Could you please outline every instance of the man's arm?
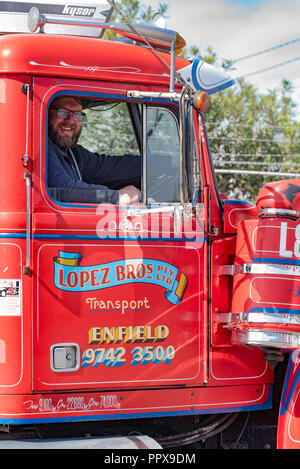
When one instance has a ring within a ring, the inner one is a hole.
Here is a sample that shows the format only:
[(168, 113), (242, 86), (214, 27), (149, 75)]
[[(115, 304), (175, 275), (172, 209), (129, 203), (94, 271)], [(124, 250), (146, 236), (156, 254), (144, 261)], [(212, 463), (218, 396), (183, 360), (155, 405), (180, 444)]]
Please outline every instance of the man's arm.
[(60, 201), (67, 202), (92, 203), (110, 203), (115, 204), (119, 203), (119, 195), (118, 191), (109, 189), (105, 186), (101, 184), (91, 184), (78, 180), (75, 176), (64, 158), (63, 154), (56, 145), (49, 141), (48, 156), (48, 169), (47, 180), (48, 186), (57, 196)]
[(139, 188), (141, 183), (141, 159), (140, 155), (128, 155), (116, 156), (99, 154), (90, 152), (80, 145), (77, 145), (73, 151), (79, 166), (81, 168), (83, 180), (88, 183), (93, 184), (102, 184), (112, 189), (120, 189), (123, 187), (132, 185)]
[[(125, 187), (119, 190), (113, 190), (101, 184), (94, 184), (81, 181), (77, 179), (64, 158), (63, 152), (49, 140), (48, 155), (48, 171), (47, 178), (48, 186), (55, 198), (63, 202), (95, 203), (128, 204), (139, 202), (139, 192), (137, 188), (131, 185)], [(84, 172), (83, 167), (87, 163), (84, 159), (80, 160), (78, 158), (77, 162), (82, 174)]]

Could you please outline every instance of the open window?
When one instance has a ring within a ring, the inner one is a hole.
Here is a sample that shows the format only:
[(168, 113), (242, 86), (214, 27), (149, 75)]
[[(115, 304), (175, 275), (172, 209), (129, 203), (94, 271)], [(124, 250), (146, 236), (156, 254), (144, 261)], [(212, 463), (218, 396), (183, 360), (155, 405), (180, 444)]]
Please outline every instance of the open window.
[(87, 117), (87, 121), (83, 127), (79, 143), (93, 152), (113, 156), (121, 156), (125, 154), (141, 155), (141, 142), (140, 131), (138, 131), (139, 109), (125, 102), (119, 101), (92, 100), (82, 99), (83, 106)]
[[(74, 170), (73, 180), (77, 179), (92, 185), (88, 187), (80, 187), (71, 193), (70, 187), (61, 187), (57, 184), (49, 184), (49, 191), (52, 197), (59, 202), (88, 203), (94, 199), (89, 200), (88, 196), (83, 197), (82, 193), (88, 190), (97, 191), (96, 184), (104, 185), (109, 191), (116, 191), (131, 184), (137, 187), (141, 192), (141, 202), (145, 204), (160, 203), (172, 204), (180, 202), (180, 147), (178, 122), (175, 108), (154, 103), (134, 102), (97, 98), (80, 97), (80, 102), (87, 119), (82, 124), (81, 133), (78, 144), (95, 155), (108, 159), (113, 162), (109, 168), (118, 166), (122, 157), (126, 156), (126, 161), (119, 172), (119, 178), (114, 177), (110, 178), (107, 173), (102, 181), (101, 172), (90, 175), (86, 181), (85, 174), (80, 166), (81, 155), (71, 150), (69, 157), (71, 161), (66, 160)], [(138, 163), (139, 174), (129, 177), (126, 170), (133, 160)], [(48, 169), (51, 162), (48, 150)], [(101, 203), (96, 197), (95, 203)], [(72, 180), (67, 183), (72, 185)]]
[[(66, 93), (66, 95), (60, 94), (57, 99), (50, 102), (48, 114), (48, 149), (47, 182), (50, 195), (59, 202), (66, 203), (91, 203), (95, 204), (104, 203), (118, 203), (119, 197), (118, 190), (129, 185), (134, 185), (139, 190), (141, 186), (141, 146), (132, 113), (126, 102), (72, 96)], [(75, 140), (75, 131), (78, 136)]]

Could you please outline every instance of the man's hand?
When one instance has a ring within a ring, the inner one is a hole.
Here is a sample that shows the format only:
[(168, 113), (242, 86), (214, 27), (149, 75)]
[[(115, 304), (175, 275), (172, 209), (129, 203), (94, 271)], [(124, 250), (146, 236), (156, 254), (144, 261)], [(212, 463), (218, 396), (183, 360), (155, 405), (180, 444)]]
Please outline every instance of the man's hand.
[(122, 205), (128, 205), (141, 202), (140, 201), (139, 191), (135, 186), (131, 185), (118, 190), (119, 196), (119, 204)]

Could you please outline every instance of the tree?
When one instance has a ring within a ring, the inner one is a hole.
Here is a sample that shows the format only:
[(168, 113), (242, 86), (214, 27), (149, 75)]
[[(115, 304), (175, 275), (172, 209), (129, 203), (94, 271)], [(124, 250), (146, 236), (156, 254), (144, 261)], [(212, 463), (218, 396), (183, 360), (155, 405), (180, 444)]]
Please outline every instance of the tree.
[[(232, 198), (248, 199), (254, 203), (260, 187), (270, 180), (291, 178), (290, 174), (298, 174), (299, 169), (300, 145), (300, 125), (295, 119), (294, 113), (295, 105), (292, 99), (292, 84), (284, 79), (280, 89), (271, 90), (264, 94), (260, 94), (255, 87), (243, 79), (238, 79), (235, 86), (218, 93), (211, 98), (211, 106), (206, 115), (206, 125), (208, 132), (211, 150), (216, 169), (220, 191)], [(155, 12), (151, 7), (147, 7), (138, 0), (119, 0), (116, 4), (122, 12), (123, 18), (117, 17), (115, 12), (111, 20), (137, 22), (149, 21)], [(215, 66), (218, 62), (218, 56), (209, 46), (203, 55), (195, 45), (182, 51), (183, 56), (199, 58)], [(122, 122), (122, 115), (118, 107), (113, 109), (111, 122), (115, 122), (117, 128)], [(232, 69), (232, 63), (230, 59), (222, 61), (220, 66), (229, 73)], [(165, 16), (168, 9), (168, 4), (161, 3), (158, 10)], [(104, 37), (111, 39), (117, 35), (107, 30)], [(109, 132), (113, 139), (114, 128)]]
[[(121, 18), (114, 10), (112, 14), (111, 21), (112, 23), (116, 20), (119, 22), (145, 22), (149, 21), (153, 17), (154, 13), (158, 12), (162, 14), (162, 15), (166, 15), (168, 9), (168, 5), (164, 3), (160, 3), (158, 9), (154, 11), (151, 6), (146, 6), (139, 1), (141, 0), (121, 0), (116, 2), (116, 6), (121, 12), (123, 16)], [(112, 39), (119, 36), (115, 32), (106, 30), (103, 36), (104, 39)]]
[[(300, 174), (299, 168), (300, 146), (300, 123), (295, 120), (295, 104), (292, 99), (293, 86), (288, 80), (283, 80), (280, 89), (270, 90), (264, 94), (259, 93), (253, 85), (241, 78), (237, 80), (235, 86), (214, 95), (211, 99), (211, 105), (206, 115), (206, 125), (209, 137), (211, 151), (215, 165), (219, 187), (220, 191), (232, 198), (242, 198), (254, 202), (256, 198), (259, 188), (271, 180), (288, 179), (293, 178), (292, 174)], [(215, 65), (218, 59), (216, 53), (209, 47), (203, 56), (195, 45), (192, 49), (194, 56)], [(229, 60), (224, 60), (221, 66), (230, 73), (233, 63)]]
[[(108, 103), (101, 106), (94, 106), (90, 109), (85, 109), (88, 117), (88, 122), (81, 136), (81, 143), (92, 151), (96, 151), (102, 153), (120, 155), (127, 153), (137, 154), (138, 150), (136, 139), (132, 129), (132, 125), (128, 118), (128, 111), (125, 103)], [(149, 21), (158, 10), (162, 14), (166, 14), (168, 8), (167, 4), (159, 3), (159, 9), (154, 11), (151, 7), (147, 7), (138, 0), (122, 0), (115, 4), (121, 11), (123, 16), (121, 19), (114, 11), (112, 15), (111, 21), (124, 22), (142, 22)], [(114, 31), (106, 30), (103, 39), (115, 39), (118, 35)], [(115, 143), (116, 139), (118, 140), (117, 153)], [(90, 105), (87, 99), (86, 106)]]

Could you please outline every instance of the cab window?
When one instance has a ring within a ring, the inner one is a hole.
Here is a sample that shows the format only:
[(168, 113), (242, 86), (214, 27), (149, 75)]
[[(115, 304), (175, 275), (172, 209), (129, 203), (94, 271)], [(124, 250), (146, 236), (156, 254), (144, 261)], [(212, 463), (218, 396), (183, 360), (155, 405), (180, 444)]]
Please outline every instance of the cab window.
[[(180, 153), (178, 125), (176, 115), (166, 107), (150, 105), (143, 103), (80, 97), (80, 104), (86, 117), (82, 120), (81, 133), (77, 143), (89, 152), (111, 158), (132, 157), (136, 162), (139, 158), (140, 173), (131, 180), (131, 174), (126, 178), (126, 169), (128, 165), (123, 164), (125, 171), (120, 171), (120, 181), (111, 181), (107, 174), (104, 181), (96, 181), (96, 175), (89, 174), (89, 179), (85, 181), (86, 172), (82, 170), (80, 154), (69, 155), (70, 163), (74, 171), (74, 179), (78, 178), (88, 184), (101, 184), (113, 192), (131, 184), (138, 188), (141, 192), (141, 201), (147, 204), (156, 203), (175, 203), (180, 201), (179, 179), (180, 169)], [(70, 187), (59, 187), (57, 183), (54, 188), (49, 185), (49, 191), (52, 197), (61, 202), (82, 203), (80, 202), (90, 203), (89, 198), (85, 195), (87, 190), (96, 191), (96, 188), (78, 187), (73, 192)], [(48, 163), (51, 158), (48, 151)], [(123, 175), (126, 180), (121, 180)]]
[(84, 125), (80, 139), (80, 143), (91, 151), (102, 154), (120, 156), (128, 153), (133, 154), (140, 154), (141, 147), (139, 142), (140, 138), (134, 129), (136, 125), (130, 109), (126, 102), (96, 101), (87, 101), (85, 111), (87, 118), (86, 124)]
[(146, 133), (147, 137), (147, 159), (146, 178), (147, 202), (150, 203), (153, 201), (157, 202), (174, 203), (180, 201), (179, 181), (180, 167), (180, 154), (178, 126), (174, 114), (165, 108), (155, 108), (147, 107), (147, 129)]

